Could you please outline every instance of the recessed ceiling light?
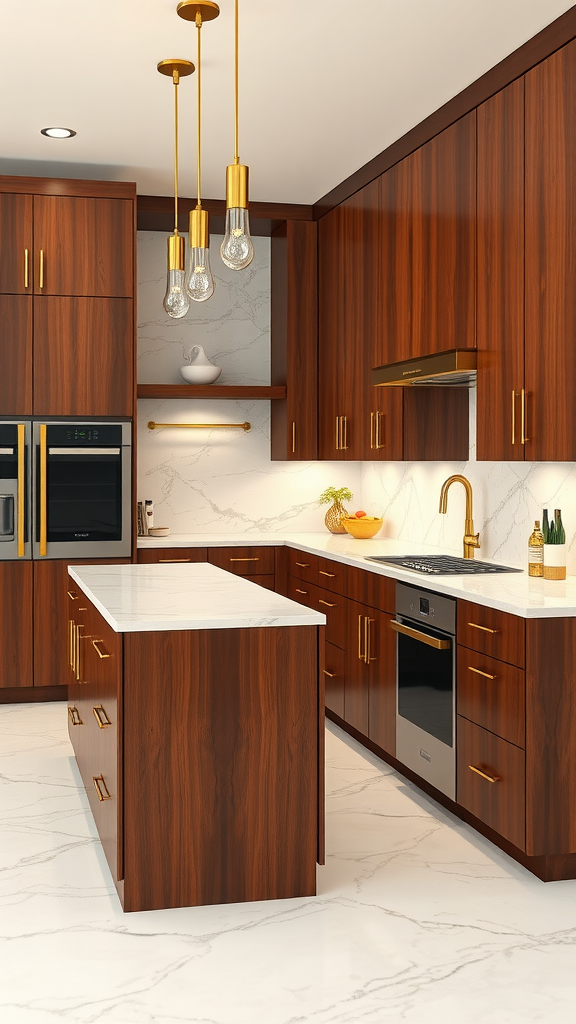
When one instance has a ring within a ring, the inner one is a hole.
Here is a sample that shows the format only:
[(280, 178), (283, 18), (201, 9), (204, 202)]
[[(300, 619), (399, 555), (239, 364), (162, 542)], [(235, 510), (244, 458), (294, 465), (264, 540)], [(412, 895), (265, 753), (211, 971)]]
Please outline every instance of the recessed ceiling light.
[(59, 139), (74, 137), (77, 133), (73, 130), (68, 128), (58, 127), (50, 127), (41, 129), (41, 134), (53, 138), (61, 138)]

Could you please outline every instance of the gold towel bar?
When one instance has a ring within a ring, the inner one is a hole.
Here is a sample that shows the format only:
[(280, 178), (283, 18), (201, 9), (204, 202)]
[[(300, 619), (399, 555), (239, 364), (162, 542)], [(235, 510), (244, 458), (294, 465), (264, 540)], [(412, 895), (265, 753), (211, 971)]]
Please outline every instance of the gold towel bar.
[(148, 429), (153, 430), (159, 428), (187, 428), (218, 429), (241, 428), (245, 431), (249, 431), (252, 425), (248, 422), (238, 423), (157, 423), (154, 421), (148, 421)]

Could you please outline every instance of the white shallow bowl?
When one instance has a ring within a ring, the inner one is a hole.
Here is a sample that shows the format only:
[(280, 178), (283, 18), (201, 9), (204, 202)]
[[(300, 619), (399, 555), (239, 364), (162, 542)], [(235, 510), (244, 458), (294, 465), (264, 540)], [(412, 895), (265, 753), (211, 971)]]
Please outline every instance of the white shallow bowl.
[(222, 372), (222, 368), (215, 366), (196, 366), (192, 364), (181, 366), (180, 373), (184, 380), (191, 384), (210, 384), (215, 382)]
[(151, 527), (148, 531), (149, 536), (156, 537), (163, 537), (169, 535), (170, 531), (170, 527)]

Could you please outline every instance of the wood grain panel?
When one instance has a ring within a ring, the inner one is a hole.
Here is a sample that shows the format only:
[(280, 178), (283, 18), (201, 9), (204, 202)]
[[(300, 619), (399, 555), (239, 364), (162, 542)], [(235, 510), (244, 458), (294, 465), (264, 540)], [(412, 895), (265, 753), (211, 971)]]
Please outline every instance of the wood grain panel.
[[(257, 236), (271, 236), (286, 221), (310, 221), (314, 220), (312, 207), (304, 204), (286, 204), (250, 202), (250, 223), (251, 233)], [(138, 230), (151, 230), (169, 233), (173, 230), (174, 216), (174, 201), (168, 197), (139, 195), (137, 202), (137, 218)], [(223, 199), (203, 199), (202, 204), (210, 215), (210, 225), (212, 233), (224, 233), (226, 205)], [(185, 233), (188, 229), (189, 212), (196, 206), (196, 198), (179, 197), (179, 229)]]
[[(0, 261), (0, 294), (32, 294), (32, 268), (33, 246), (32, 221), (33, 200), (31, 195), (0, 193), (0, 237), (2, 241), (2, 257)], [(29, 267), (29, 286), (25, 285), (25, 249), (28, 249)]]
[(318, 829), (318, 627), (284, 628), (126, 634), (125, 641), (125, 910), (226, 903), (315, 894)]
[(521, 668), (525, 668), (525, 648), (526, 620), (518, 616), (458, 599), (457, 610), (457, 643), (479, 653), (493, 657)]
[(469, 456), (469, 397), (467, 389), (414, 386), (402, 389), (404, 402), (403, 409), (404, 457), (405, 461), (466, 461)]
[[(133, 252), (134, 248), (133, 205), (131, 199), (87, 198), (67, 196), (36, 196), (34, 198), (34, 236), (35, 246), (34, 289), (36, 294), (70, 296), (133, 297)], [(39, 249), (44, 251), (44, 287), (40, 289), (38, 255)]]
[(526, 75), (526, 267), (526, 389), (528, 393), (526, 459), (541, 461), (572, 461), (576, 459), (576, 362), (574, 358), (574, 341), (576, 336), (576, 130), (576, 45), (575, 39)]
[(360, 603), (348, 601), (346, 640), (344, 720), (366, 737), (369, 730), (369, 694), (370, 668), (362, 659), (360, 655), (364, 650), (364, 619), (369, 611)]
[(33, 372), (34, 412), (39, 415), (64, 416), (131, 416), (133, 411), (133, 303), (131, 299), (42, 297), (34, 299), (34, 368)]
[(271, 244), (271, 380), (273, 385), (287, 385), (287, 401), (275, 402), (271, 408), (271, 460), (317, 459), (318, 449), (318, 292), (317, 269), (317, 227), (314, 221), (300, 222), (288, 221), (273, 234)]
[(189, 562), (194, 563), (207, 561), (207, 548), (184, 548), (180, 547), (168, 548), (141, 548), (137, 549), (137, 562), (146, 564), (180, 562)]
[(245, 547), (227, 547), (209, 548), (207, 554), (208, 562), (227, 571), (238, 575), (247, 576), (258, 574), (273, 574), (275, 567), (275, 548), (266, 546), (247, 546)]
[(33, 662), (32, 641), (33, 619), (32, 576), (32, 562), (22, 561), (0, 561), (0, 688), (32, 687), (33, 682)]
[(374, 334), (372, 342), (372, 366), (380, 366), (407, 358), (411, 350), (412, 316), (411, 293), (412, 266), (411, 225), (412, 202), (410, 190), (410, 181), (406, 163), (402, 161), (380, 177), (380, 217), (381, 257), (379, 269), (380, 319), (381, 329)]
[(342, 370), (341, 360), (344, 356), (345, 341), (343, 325), (345, 309), (344, 293), (339, 284), (343, 275), (341, 245), (344, 222), (344, 214), (342, 207), (337, 207), (319, 221), (318, 230), (318, 403), (318, 457), (324, 460), (343, 460), (347, 453), (337, 449), (336, 418), (345, 412), (341, 406), (340, 385)]
[(378, 612), (367, 607), (366, 614), (370, 620), (369, 644), (370, 642), (369, 693), (368, 737), (393, 757), (396, 752), (396, 637), (389, 627), (390, 614)]
[(32, 195), (101, 197), (136, 199), (136, 183), (115, 181), (46, 177), (17, 176), (3, 175), (0, 179), (0, 192), (17, 193), (26, 193)]
[(287, 551), (289, 574), (293, 577), (314, 584), (318, 584), (318, 556), (314, 554), (293, 549), (287, 547)]
[(342, 596), (347, 596), (349, 592), (349, 579), (351, 571), (351, 567), (341, 562), (318, 556), (318, 585)]
[(527, 620), (526, 712), (527, 852), (534, 855), (576, 854), (576, 779), (574, 768), (576, 745), (576, 618)]
[(323, 672), (325, 677), (325, 706), (343, 719), (344, 715), (345, 687), (345, 652), (339, 647), (328, 642), (325, 646), (325, 663)]
[(137, 384), (137, 398), (182, 399), (200, 399), (205, 398), (230, 400), (247, 399), (270, 400), (281, 400), (286, 398), (286, 386), (250, 385), (216, 385), (162, 384)]
[[(521, 850), (525, 850), (525, 755), (524, 751), (461, 717), (457, 719), (457, 802)], [(496, 777), (497, 781), (491, 782), (471, 770), (470, 765), (478, 768), (487, 774)]]
[(0, 375), (0, 407), (2, 415), (30, 415), (32, 410), (32, 298), (25, 295), (0, 295), (0, 322), (2, 326), (2, 369)]
[[(477, 456), (478, 460), (524, 460), (524, 447), (521, 443), (520, 420), (520, 404), (516, 397), (524, 385), (524, 79), (520, 78), (478, 108), (477, 274), (477, 336), (478, 358), (477, 389)], [(512, 392), (516, 392), (514, 405), (515, 437), (512, 441)]]
[(525, 671), (459, 646), (457, 653), (457, 710), (458, 714), (522, 748), (525, 746)]
[(346, 619), (349, 603), (347, 599), (321, 587), (315, 589), (312, 600), (312, 606), (326, 616), (325, 636), (326, 641), (338, 647), (344, 648), (346, 641)]

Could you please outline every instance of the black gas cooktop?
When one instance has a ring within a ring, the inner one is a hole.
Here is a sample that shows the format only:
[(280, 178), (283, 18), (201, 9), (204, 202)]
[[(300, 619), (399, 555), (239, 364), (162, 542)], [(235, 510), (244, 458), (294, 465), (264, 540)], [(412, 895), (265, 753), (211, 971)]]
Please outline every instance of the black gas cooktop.
[(367, 560), (395, 566), (426, 575), (463, 575), (509, 573), (523, 572), (521, 569), (447, 555), (438, 555), (436, 556), (364, 556)]

